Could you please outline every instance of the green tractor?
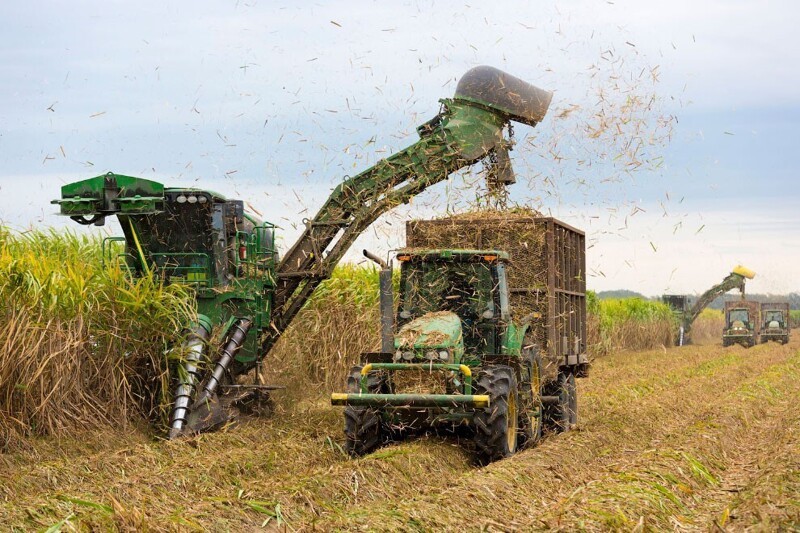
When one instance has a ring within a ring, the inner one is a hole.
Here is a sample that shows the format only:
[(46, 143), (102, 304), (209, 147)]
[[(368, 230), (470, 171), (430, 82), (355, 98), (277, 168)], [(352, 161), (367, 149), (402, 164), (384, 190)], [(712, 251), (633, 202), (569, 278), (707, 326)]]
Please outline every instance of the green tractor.
[[(571, 292), (574, 298), (560, 310), (566, 322), (560, 325), (535, 312), (519, 316), (512, 307), (514, 297), (527, 289), (514, 286), (508, 274), (509, 254), (495, 249), (402, 249), (396, 256), (401, 265), (396, 327), (392, 324), (394, 305), (391, 289), (391, 270), (383, 260), (367, 255), (381, 264), (382, 352), (363, 354), (361, 363), (352, 369), (345, 392), (331, 395), (332, 405), (344, 406), (346, 448), (352, 455), (363, 455), (392, 440), (404, 431), (430, 427), (467, 428), (473, 436), (478, 460), (484, 463), (507, 457), (540, 439), (545, 422), (562, 432), (577, 424), (577, 399), (576, 378), (585, 375), (588, 364), (585, 354), (585, 300), (582, 292), (550, 288), (550, 304), (557, 307), (559, 292)], [(575, 340), (558, 347), (540, 339), (549, 328)], [(402, 391), (421, 377), (429, 385), (423, 393)], [(572, 257), (583, 260), (582, 249)]]
[[(268, 395), (273, 388), (259, 384), (258, 366), (320, 283), (328, 277), (355, 239), (380, 216), (448, 177), (451, 173), (481, 161), (486, 164), (489, 188), (496, 191), (515, 181), (508, 153), (513, 147), (511, 120), (533, 126), (544, 117), (553, 95), (494, 68), (484, 66), (471, 69), (460, 80), (453, 98), (441, 100), (441, 110), (435, 117), (418, 127), (419, 141), (341, 183), (307, 225), (297, 242), (280, 259), (274, 247), (275, 227), (245, 212), (242, 200), (232, 200), (206, 189), (170, 188), (154, 181), (112, 173), (65, 185), (57, 201), (61, 213), (84, 225), (102, 225), (108, 216), (117, 216), (124, 236), (104, 241), (105, 256), (120, 259), (134, 276), (156, 276), (166, 283), (181, 283), (195, 289), (197, 320), (189, 325), (180, 353), (169, 425), (169, 438), (218, 428), (237, 415), (239, 405)], [(242, 383), (244, 375), (255, 369), (255, 384)]]
[(755, 346), (759, 340), (761, 320), (760, 317), (760, 304), (756, 301), (741, 299), (742, 300), (726, 301), (724, 305), (725, 324), (723, 329), (722, 340), (723, 347), (727, 347), (736, 344), (748, 348)]

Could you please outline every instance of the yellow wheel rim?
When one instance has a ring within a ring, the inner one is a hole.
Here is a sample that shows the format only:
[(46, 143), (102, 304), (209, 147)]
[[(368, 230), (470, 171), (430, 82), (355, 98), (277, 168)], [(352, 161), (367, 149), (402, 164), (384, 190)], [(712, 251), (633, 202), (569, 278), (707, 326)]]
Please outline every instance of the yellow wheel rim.
[(514, 452), (516, 448), (517, 434), (517, 426), (518, 418), (517, 414), (516, 397), (514, 391), (510, 391), (507, 402), (507, 444), (509, 452)]
[(534, 406), (537, 410), (539, 408), (541, 389), (541, 380), (540, 371), (539, 367), (538, 362), (534, 361), (531, 367), (531, 376), (530, 380), (531, 396), (533, 400)]

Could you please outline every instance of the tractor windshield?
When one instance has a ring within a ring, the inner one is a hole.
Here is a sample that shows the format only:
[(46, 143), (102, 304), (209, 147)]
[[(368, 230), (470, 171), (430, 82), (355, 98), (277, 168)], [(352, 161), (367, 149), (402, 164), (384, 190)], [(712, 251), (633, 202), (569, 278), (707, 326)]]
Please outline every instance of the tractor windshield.
[(749, 314), (747, 309), (734, 309), (729, 312), (729, 325), (733, 326), (735, 322), (740, 322), (747, 326), (748, 326)]
[(765, 314), (764, 323), (767, 324), (774, 321), (779, 323), (782, 327), (783, 320), (783, 315), (782, 311), (767, 311)]
[(405, 320), (431, 312), (442, 311), (453, 311), (464, 321), (471, 323), (482, 317), (487, 318), (493, 317), (495, 312), (494, 291), (494, 282), (490, 264), (482, 262), (451, 261), (437, 260), (414, 260), (404, 263), (401, 278), (401, 319)]

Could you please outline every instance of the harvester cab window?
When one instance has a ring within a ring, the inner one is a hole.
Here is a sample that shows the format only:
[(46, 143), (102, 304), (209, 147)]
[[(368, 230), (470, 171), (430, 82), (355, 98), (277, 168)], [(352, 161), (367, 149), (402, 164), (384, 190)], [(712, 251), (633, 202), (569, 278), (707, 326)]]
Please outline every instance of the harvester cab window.
[(732, 309), (729, 314), (729, 327), (734, 327), (738, 326), (737, 322), (739, 322), (745, 327), (749, 327), (749, 314), (747, 309)]
[[(199, 275), (209, 272), (212, 260), (211, 223), (211, 203), (168, 202), (165, 211), (157, 214), (130, 217), (130, 223), (136, 232), (135, 238), (127, 241), (139, 243), (147, 261), (156, 268), (158, 273), (168, 279)], [(139, 261), (139, 249), (132, 249), (128, 253)], [(124, 231), (129, 234), (131, 229), (125, 222), (121, 221)]]

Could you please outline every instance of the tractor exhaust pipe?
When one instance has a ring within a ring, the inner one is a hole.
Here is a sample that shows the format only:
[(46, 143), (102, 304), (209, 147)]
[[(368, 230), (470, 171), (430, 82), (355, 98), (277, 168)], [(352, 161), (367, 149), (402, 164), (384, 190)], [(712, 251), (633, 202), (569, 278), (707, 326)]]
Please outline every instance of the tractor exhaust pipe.
[(394, 325), (394, 302), (393, 298), (392, 267), (376, 255), (367, 250), (363, 250), (364, 256), (379, 265), (381, 269), (379, 272), (379, 294), (381, 318), (381, 352), (386, 353), (394, 353), (394, 339), (393, 335)]
[(182, 345), (182, 350), (188, 352), (183, 365), (184, 374), (179, 376), (179, 384), (174, 395), (175, 399), (170, 424), (169, 439), (173, 439), (180, 435), (187, 421), (189, 412), (189, 404), (192, 394), (200, 379), (200, 372), (199, 365), (203, 358), (210, 334), (210, 325), (200, 322), (193, 327), (188, 336)]

